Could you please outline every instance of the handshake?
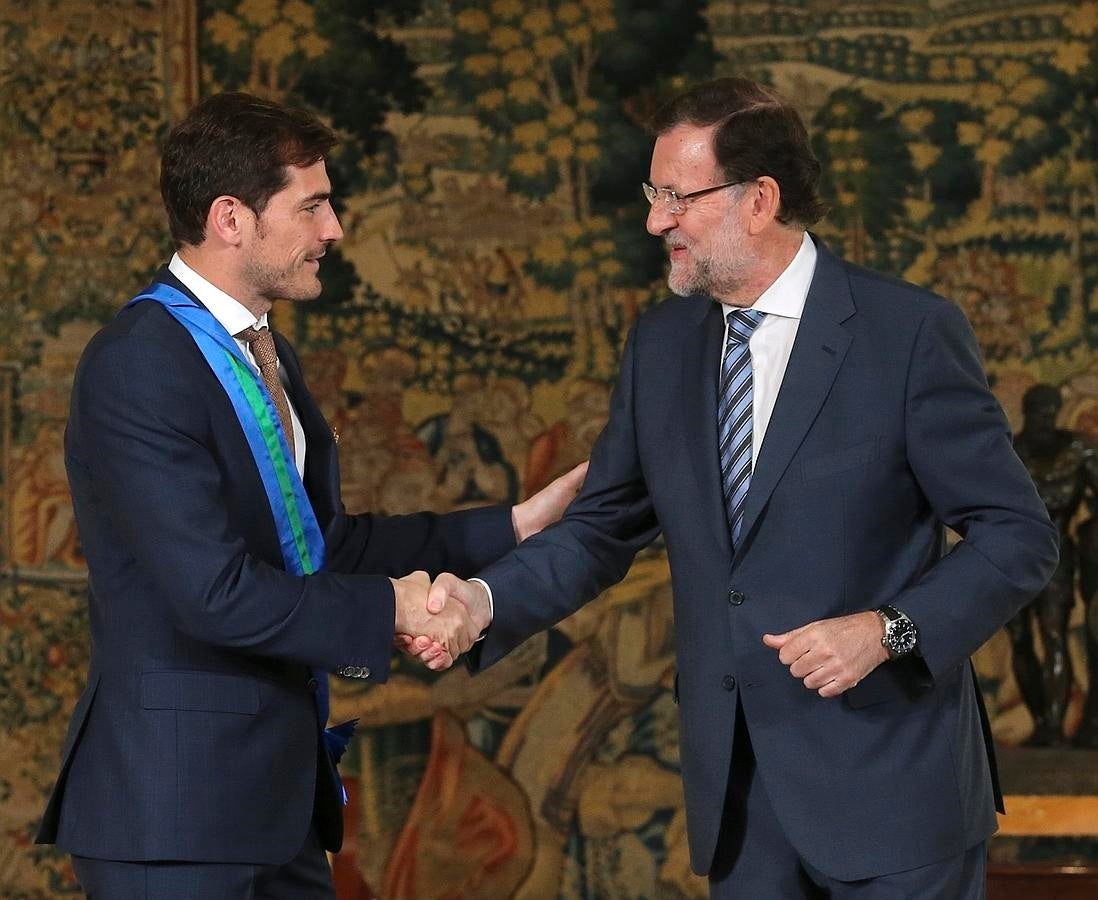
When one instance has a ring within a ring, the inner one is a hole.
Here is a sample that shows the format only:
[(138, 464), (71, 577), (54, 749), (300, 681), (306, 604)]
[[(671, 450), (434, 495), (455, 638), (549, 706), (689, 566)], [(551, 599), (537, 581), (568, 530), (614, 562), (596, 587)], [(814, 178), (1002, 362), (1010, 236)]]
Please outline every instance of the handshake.
[[(457, 657), (469, 649), (491, 622), (492, 616), (488, 591), (481, 583), (463, 580), (449, 573), (441, 573), (432, 584), (426, 571), (417, 571), (401, 578), (391, 579), (395, 594), (395, 628), (394, 645), (434, 670), (448, 669)], [(512, 507), (512, 524), (516, 540), (520, 543), (560, 519), (567, 506), (582, 488), (589, 464), (585, 460), (524, 501)]]
[(440, 574), (432, 584), (426, 571), (417, 571), (398, 579), (392, 579), (396, 598), (394, 646), (417, 658), (432, 670), (448, 669), (457, 657), (469, 649), (491, 622), (491, 612), (488, 593), (483, 584), (463, 580), (449, 573)]

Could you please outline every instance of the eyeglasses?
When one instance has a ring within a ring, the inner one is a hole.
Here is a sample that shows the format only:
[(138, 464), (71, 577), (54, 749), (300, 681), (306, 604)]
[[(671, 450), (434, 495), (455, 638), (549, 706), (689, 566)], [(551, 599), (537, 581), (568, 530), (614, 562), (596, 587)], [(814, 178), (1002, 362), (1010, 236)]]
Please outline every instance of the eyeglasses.
[(754, 179), (747, 179), (723, 183), (681, 195), (667, 188), (656, 188), (647, 182), (642, 182), (642, 187), (645, 196), (649, 203), (654, 206), (658, 200), (663, 203), (667, 211), (674, 215), (678, 216), (685, 213), (691, 201), (721, 189), (745, 183)]

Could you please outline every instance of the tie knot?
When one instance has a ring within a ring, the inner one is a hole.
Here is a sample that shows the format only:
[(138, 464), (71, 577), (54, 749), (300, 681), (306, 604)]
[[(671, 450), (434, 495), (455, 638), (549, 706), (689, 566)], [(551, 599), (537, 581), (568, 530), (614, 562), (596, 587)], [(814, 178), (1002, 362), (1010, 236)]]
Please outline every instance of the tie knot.
[(732, 342), (741, 343), (747, 342), (753, 332), (761, 322), (765, 314), (763, 312), (751, 309), (734, 309), (727, 314), (728, 334), (728, 340)]
[(262, 368), (267, 365), (277, 361), (277, 356), (271, 331), (266, 327), (259, 328), (249, 327), (237, 333), (235, 337), (246, 342), (250, 347), (258, 365)]

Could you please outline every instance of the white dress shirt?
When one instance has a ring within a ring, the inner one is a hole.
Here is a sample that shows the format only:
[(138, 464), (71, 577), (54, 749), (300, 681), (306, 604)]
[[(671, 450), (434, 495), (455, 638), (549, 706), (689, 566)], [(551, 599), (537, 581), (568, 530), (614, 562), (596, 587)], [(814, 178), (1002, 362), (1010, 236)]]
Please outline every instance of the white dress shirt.
[[(760, 325), (753, 332), (749, 341), (753, 378), (753, 427), (752, 466), (757, 460), (784, 376), (816, 265), (817, 251), (812, 239), (805, 233), (800, 249), (787, 267), (750, 308), (766, 314)], [(725, 321), (725, 351), (727, 347), (727, 314), (738, 307), (722, 304)], [(719, 482), (714, 489), (719, 490)]]
[[(169, 271), (193, 293), (234, 339), (255, 372), (260, 373), (249, 344), (234, 336), (248, 327), (260, 328), (267, 327), (267, 314), (257, 320), (247, 308), (212, 284), (182, 261), (178, 254), (174, 254), (168, 266)], [(300, 476), (304, 478), (305, 448), (305, 435), (288, 390), (287, 397), (294, 435), (295, 466)], [(286, 380), (282, 365), (279, 361), (280, 378), (285, 388)]]
[[(753, 374), (753, 432), (752, 465), (756, 462), (777, 398), (796, 336), (807, 295), (814, 273), (818, 250), (806, 232), (799, 250), (788, 266), (750, 308), (766, 313), (762, 322), (753, 332), (749, 341)], [(478, 578), (472, 578), (486, 589), (491, 613), (494, 618), (494, 598), (490, 585)], [(721, 303), (725, 319), (724, 347), (727, 348), (727, 314), (736, 307)], [(720, 491), (720, 481), (714, 480), (713, 491)]]

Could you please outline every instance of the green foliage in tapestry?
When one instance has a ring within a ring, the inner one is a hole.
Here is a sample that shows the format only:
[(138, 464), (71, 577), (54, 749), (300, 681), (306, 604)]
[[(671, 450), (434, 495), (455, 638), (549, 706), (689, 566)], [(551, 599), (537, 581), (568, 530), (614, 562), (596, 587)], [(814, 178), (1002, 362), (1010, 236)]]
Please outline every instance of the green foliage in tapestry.
[(712, 65), (712, 53), (697, 0), (566, 0), (560, 4), (524, 3), (519, 0), (457, 0), (453, 5), (455, 30), (450, 54), (457, 61), (445, 82), (448, 89), (463, 99), (493, 137), (492, 157), (512, 193), (557, 209), (560, 223), (543, 234), (523, 266), (535, 282), (566, 295), (577, 334), (580, 370), (608, 374), (622, 335), (621, 304), (610, 299), (615, 288), (648, 287), (663, 265), (657, 246), (641, 227), (647, 210), (638, 186), (647, 171), (651, 140), (645, 131), (646, 119), (668, 85), (706, 76)]
[[(645, 120), (672, 77), (679, 83), (707, 74), (713, 59), (700, 14), (703, 4), (692, 0), (657, 3), (647, 0), (569, 0), (559, 4), (525, 3), (514, 0), (458, 0), (453, 5), (456, 26), (451, 53), (459, 63), (452, 68), (446, 86), (469, 102), (475, 113), (496, 138), (494, 150), (512, 192), (539, 200), (551, 198), (558, 202), (567, 222), (590, 223), (561, 234), (528, 264), (541, 282), (557, 287), (595, 287), (596, 283), (645, 284), (659, 273), (660, 259), (639, 227), (646, 210), (638, 185), (647, 171), (651, 142), (645, 131)], [(579, 244), (591, 252), (575, 258)], [(568, 253), (559, 253), (560, 243), (571, 245)], [(623, 250), (632, 265), (620, 265)]]

